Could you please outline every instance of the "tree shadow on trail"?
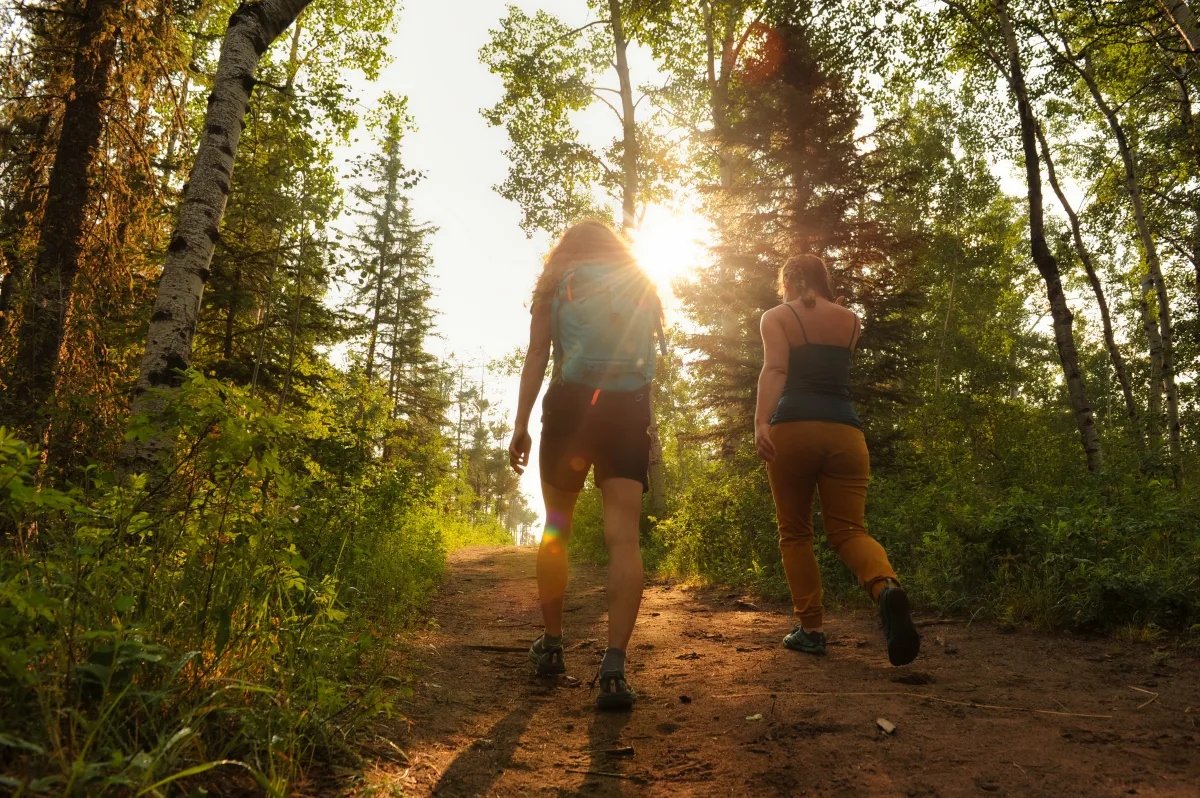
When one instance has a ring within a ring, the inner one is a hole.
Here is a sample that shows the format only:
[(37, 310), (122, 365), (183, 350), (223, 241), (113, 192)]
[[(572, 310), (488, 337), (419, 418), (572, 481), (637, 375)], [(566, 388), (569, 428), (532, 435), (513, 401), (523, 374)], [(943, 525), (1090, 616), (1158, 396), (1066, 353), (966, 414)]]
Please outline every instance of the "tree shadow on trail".
[(490, 728), (486, 736), (477, 740), (458, 754), (442, 775), (432, 792), (436, 795), (454, 796), (479, 795), (486, 794), (491, 785), (510, 766), (522, 738), (534, 714), (541, 703), (522, 695), (509, 712)]
[(579, 796), (598, 797), (618, 796), (624, 793), (634, 793), (644, 782), (617, 778), (613, 776), (594, 775), (598, 773), (612, 773), (627, 774), (629, 759), (612, 757), (605, 752), (627, 745), (620, 740), (621, 733), (630, 722), (635, 709), (631, 711), (611, 712), (593, 712), (589, 727), (589, 759), (585, 769), (589, 772), (578, 789), (559, 789), (557, 795), (561, 798), (575, 798)]

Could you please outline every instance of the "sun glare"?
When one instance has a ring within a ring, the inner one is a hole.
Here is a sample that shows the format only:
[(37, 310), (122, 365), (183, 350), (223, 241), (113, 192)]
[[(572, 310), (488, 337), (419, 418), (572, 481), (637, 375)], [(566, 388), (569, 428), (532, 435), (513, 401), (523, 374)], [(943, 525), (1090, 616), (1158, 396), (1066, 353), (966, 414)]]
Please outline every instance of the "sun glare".
[(646, 211), (641, 227), (633, 234), (633, 248), (640, 265), (656, 284), (664, 303), (669, 307), (674, 304), (673, 283), (679, 278), (688, 275), (708, 260), (711, 235), (710, 225), (701, 215), (688, 211), (676, 211), (652, 204)]

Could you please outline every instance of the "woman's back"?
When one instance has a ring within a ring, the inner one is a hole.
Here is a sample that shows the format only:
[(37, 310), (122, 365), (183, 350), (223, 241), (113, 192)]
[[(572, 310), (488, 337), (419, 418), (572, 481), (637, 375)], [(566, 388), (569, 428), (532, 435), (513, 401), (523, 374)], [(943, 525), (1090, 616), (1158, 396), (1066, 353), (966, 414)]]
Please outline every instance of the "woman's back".
[(808, 307), (801, 299), (788, 302), (769, 312), (780, 314), (785, 333), (790, 347), (794, 349), (809, 344), (835, 346), (852, 350), (857, 341), (859, 329), (858, 316), (845, 307), (817, 297), (812, 307)]
[(772, 425), (793, 421), (815, 420), (841, 423), (861, 428), (861, 422), (851, 401), (850, 384), (850, 365), (859, 330), (858, 317), (849, 310), (823, 299), (818, 299), (810, 306), (803, 302), (789, 302), (772, 311), (777, 314), (789, 345), (787, 378), (783, 392), (771, 421)]

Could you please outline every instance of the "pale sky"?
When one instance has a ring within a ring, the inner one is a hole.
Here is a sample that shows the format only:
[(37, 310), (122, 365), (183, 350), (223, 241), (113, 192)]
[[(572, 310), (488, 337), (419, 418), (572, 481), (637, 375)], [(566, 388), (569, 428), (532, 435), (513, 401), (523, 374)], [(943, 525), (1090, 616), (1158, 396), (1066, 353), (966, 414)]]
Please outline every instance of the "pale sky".
[[(439, 341), (431, 341), (431, 349), (438, 354), (454, 353), (461, 359), (496, 359), (527, 343), (529, 318), (528, 301), (543, 256), (550, 244), (549, 238), (528, 239), (519, 227), (520, 209), (492, 189), (506, 178), (508, 138), (504, 128), (490, 128), (479, 110), (494, 105), (503, 95), (502, 81), (479, 62), (478, 52), (508, 9), (502, 0), (408, 0), (389, 50), (393, 60), (376, 84), (361, 84), (360, 104), (369, 106), (384, 89), (406, 96), (418, 129), (405, 137), (404, 154), (407, 166), (425, 172), (425, 178), (412, 193), (414, 216), (440, 228), (432, 243)], [(692, 230), (661, 209), (651, 209), (645, 228), (658, 230), (657, 250), (670, 249), (668, 254), (645, 266), (661, 275), (677, 273), (703, 254)], [(514, 4), (531, 13), (541, 7), (576, 25), (588, 20), (586, 3), (580, 0), (515, 0)], [(616, 134), (615, 121), (606, 108), (585, 113), (577, 123), (587, 140), (606, 144)], [(533, 412), (534, 459), (521, 484), (536, 509), (542, 509), (536, 460), (540, 405)], [(501, 401), (512, 417), (516, 405), (517, 379), (491, 386), (492, 399)], [(651, 81), (650, 58), (638, 52), (631, 59), (635, 83)]]

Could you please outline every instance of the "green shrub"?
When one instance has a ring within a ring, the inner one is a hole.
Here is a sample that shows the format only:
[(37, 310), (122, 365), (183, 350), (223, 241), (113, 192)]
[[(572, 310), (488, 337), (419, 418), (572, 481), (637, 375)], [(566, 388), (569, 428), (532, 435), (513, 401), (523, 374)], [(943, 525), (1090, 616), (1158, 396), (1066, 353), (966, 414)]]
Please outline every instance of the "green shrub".
[[(412, 617), (440, 578), (446, 550), (463, 544), (512, 542), (496, 525), (481, 529), (437, 513), (439, 487), (405, 460), (382, 465), (361, 456), (363, 442), (329, 416), (314, 411), (296, 419), (276, 416), (238, 390), (193, 374), (162, 418), (179, 433), (166, 477), (122, 479), (92, 470), (90, 482), (66, 492), (35, 488), (36, 453), (0, 430), (0, 510), (10, 543), (0, 550), (0, 768), (5, 786), (30, 792), (69, 795), (127, 794), (231, 764), (272, 794), (279, 794), (316, 753), (336, 746), (365, 717), (390, 710), (379, 684), (388, 632)], [(148, 422), (140, 421), (132, 434), (153, 434)]]
[[(1200, 622), (1200, 499), (1194, 491), (1174, 491), (1156, 479), (1114, 470), (1099, 478), (1080, 473), (1073, 482), (1025, 480), (1026, 487), (1008, 486), (1009, 466), (995, 473), (951, 459), (931, 445), (874, 475), (868, 499), (867, 528), (886, 548), (892, 563), (918, 604), (934, 612), (967, 613), (1050, 628), (1110, 629), (1132, 624), (1184, 631)], [(771, 597), (788, 595), (777, 546), (774, 512), (763, 466), (745, 456), (737, 462), (724, 461), (693, 481), (674, 515), (657, 527), (656, 534), (665, 551), (664, 568), (673, 575), (750, 589)], [(847, 601), (866, 603), (847, 569), (824, 543), (817, 515), (817, 552), (829, 605)]]

